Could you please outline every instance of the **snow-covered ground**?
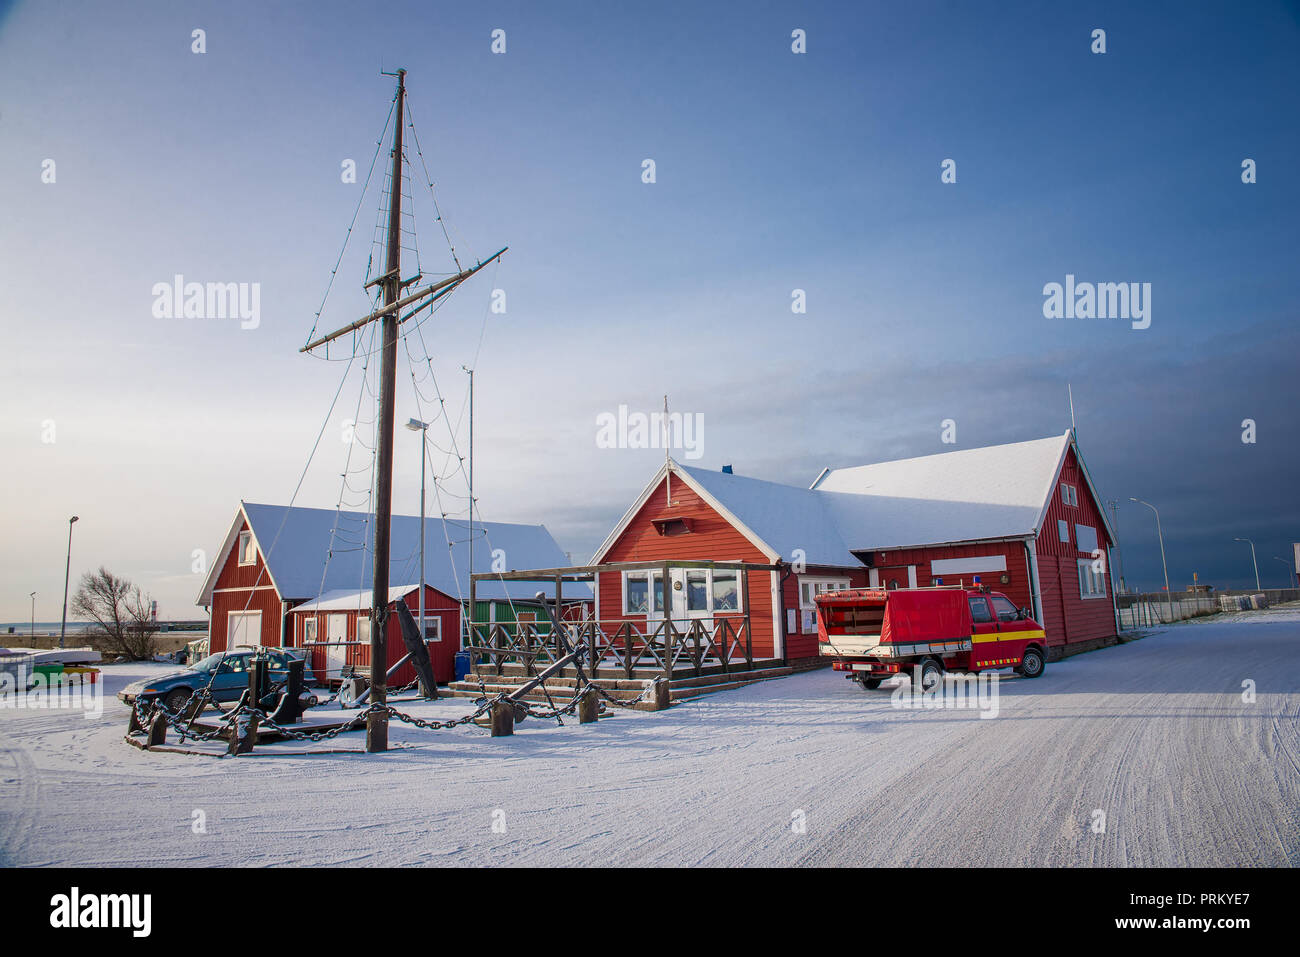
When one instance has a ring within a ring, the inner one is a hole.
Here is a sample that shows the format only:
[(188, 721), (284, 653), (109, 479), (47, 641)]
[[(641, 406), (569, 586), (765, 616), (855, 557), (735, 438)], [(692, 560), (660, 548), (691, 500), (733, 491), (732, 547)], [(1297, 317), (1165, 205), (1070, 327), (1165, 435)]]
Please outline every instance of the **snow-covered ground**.
[[(826, 669), (685, 702), (663, 713), (619, 713), (592, 726), (526, 720), (513, 738), (494, 739), (474, 726), (433, 733), (393, 724), (390, 754), (222, 759), (141, 752), (122, 742), (127, 710), (111, 695), (156, 666), (107, 667), (103, 716), (0, 709), (0, 865), (464, 864), (943, 865), (1300, 865), (1300, 611), (1274, 609), (1169, 627), (1151, 638), (1051, 664), (1042, 679), (1002, 681), (997, 718), (981, 719), (977, 710), (895, 710), (888, 689), (867, 693)], [(472, 703), (456, 699), (420, 706), (421, 715), (456, 716)], [(1254, 701), (1243, 700), (1243, 682), (1255, 682)], [(334, 746), (361, 747), (356, 732)]]

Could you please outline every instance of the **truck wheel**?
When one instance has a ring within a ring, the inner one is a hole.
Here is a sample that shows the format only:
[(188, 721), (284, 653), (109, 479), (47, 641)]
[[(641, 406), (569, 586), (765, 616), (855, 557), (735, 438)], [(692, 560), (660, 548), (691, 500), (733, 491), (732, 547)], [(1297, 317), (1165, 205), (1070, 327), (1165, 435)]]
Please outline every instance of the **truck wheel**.
[(1035, 678), (1041, 676), (1045, 670), (1045, 656), (1039, 648), (1031, 646), (1025, 650), (1021, 664), (1016, 667), (1016, 672), (1026, 678)]
[(928, 692), (935, 690), (942, 681), (943, 668), (939, 662), (929, 657), (920, 663), (920, 675), (921, 691)]
[(861, 684), (864, 690), (877, 690), (884, 679), (879, 677), (863, 677), (861, 680)]

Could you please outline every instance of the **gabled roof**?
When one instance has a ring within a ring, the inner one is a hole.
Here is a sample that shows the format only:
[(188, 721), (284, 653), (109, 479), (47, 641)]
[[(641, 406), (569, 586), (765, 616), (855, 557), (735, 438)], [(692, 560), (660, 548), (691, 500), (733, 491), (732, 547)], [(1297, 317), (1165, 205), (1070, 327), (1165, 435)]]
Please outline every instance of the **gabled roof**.
[(661, 482), (668, 468), (772, 557), (790, 561), (800, 549), (807, 564), (855, 567), (861, 563), (854, 553), (915, 546), (1035, 537), (1054, 493), (1056, 477), (1072, 446), (1094, 501), (1101, 503), (1069, 431), (1061, 436), (822, 472), (810, 489), (670, 463), (662, 468), (599, 549), (592, 562), (599, 562)]
[[(270, 580), (283, 600), (313, 599), (330, 592), (345, 590), (354, 594), (370, 588), (373, 581), (372, 514), (325, 509), (242, 503), (217, 559), (212, 565), (196, 603), (209, 606), (216, 580), (234, 548), (240, 526), (247, 520)], [(502, 551), (506, 570), (567, 566), (567, 557), (544, 526), (486, 522), (474, 522), (474, 573), (491, 573), (494, 550)], [(465, 600), (469, 595), (469, 526), (467, 522), (434, 516), (425, 518), (425, 581), (449, 596)], [(391, 524), (390, 577), (397, 581), (419, 581), (419, 516), (394, 515)], [(479, 582), (476, 593), (478, 599), (530, 600), (545, 585), (523, 582)]]

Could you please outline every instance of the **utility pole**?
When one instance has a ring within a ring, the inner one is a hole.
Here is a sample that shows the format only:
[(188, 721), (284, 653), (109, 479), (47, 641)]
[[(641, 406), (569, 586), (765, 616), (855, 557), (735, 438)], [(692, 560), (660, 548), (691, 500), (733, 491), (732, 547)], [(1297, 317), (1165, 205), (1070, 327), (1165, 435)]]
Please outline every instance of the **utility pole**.
[(67, 563), (65, 567), (65, 585), (59, 645), (60, 650), (65, 647), (66, 624), (67, 614), (67, 600), (70, 576), (70, 554), (72, 539), (72, 526), (80, 518), (75, 515), (69, 519), (69, 530), (67, 554)]
[(34, 591), (30, 593), (31, 603), (31, 626), (30, 635), (34, 638), (35, 597), (37, 593)]
[[(400, 277), (401, 226), (405, 69), (396, 71), (398, 81), (390, 185), (390, 203), (386, 247), (386, 273), (372, 284), (383, 282), (383, 307), (333, 332), (309, 342), (298, 351), (308, 352), (379, 319), (381, 325), (380, 389), (376, 459), (374, 553), (370, 649), (370, 702), (379, 709), (368, 713), (366, 747), (369, 752), (387, 751), (388, 721), (386, 709), (386, 632), (391, 542), (392, 482), (397, 341), (399, 324), (427, 308), (506, 251), (505, 247), (475, 266), (400, 298), (401, 289), (415, 280), (404, 283)], [(412, 307), (405, 315), (400, 314), (405, 307)]]
[(1115, 533), (1115, 541), (1118, 569), (1120, 589), (1122, 594), (1125, 590), (1123, 569), (1122, 562), (1122, 549), (1119, 541), (1117, 532), (1118, 524), (1118, 503), (1114, 500), (1109, 500), (1108, 505), (1112, 513), (1112, 529)]

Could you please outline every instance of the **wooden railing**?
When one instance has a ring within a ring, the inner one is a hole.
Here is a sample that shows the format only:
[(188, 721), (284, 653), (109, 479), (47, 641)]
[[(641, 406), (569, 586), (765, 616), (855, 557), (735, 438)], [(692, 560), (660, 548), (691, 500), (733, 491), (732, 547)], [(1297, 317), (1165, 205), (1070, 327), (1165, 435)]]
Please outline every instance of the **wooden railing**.
[[(723, 673), (753, 669), (754, 663), (749, 616), (740, 613), (732, 615), (715, 615), (711, 620), (693, 619), (684, 628), (669, 618), (655, 622), (639, 622), (626, 620), (567, 622), (560, 623), (570, 648), (581, 651), (588, 667), (595, 671), (619, 671), (628, 679), (651, 672), (670, 677), (680, 674), (702, 675), (706, 667), (719, 667)], [(549, 624), (471, 622), (468, 650), (475, 665), (490, 667), (498, 676), (508, 664), (521, 664), (528, 675), (534, 675), (563, 656), (565, 652)]]

